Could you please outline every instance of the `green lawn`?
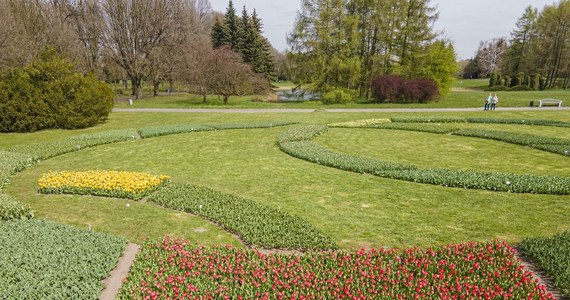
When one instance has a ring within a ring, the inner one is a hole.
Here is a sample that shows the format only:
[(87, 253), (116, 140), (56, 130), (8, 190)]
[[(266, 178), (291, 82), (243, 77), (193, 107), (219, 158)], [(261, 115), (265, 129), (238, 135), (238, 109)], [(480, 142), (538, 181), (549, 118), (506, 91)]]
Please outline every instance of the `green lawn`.
[[(451, 93), (434, 102), (426, 104), (374, 104), (359, 100), (354, 103), (334, 105), (324, 105), (319, 101), (293, 102), (266, 102), (267, 96), (231, 96), (228, 104), (224, 105), (222, 100), (214, 95), (210, 95), (204, 104), (202, 96), (183, 93), (168, 94), (163, 92), (159, 97), (149, 97), (139, 100), (135, 100), (133, 105), (129, 106), (126, 101), (119, 101), (114, 107), (121, 108), (239, 108), (299, 108), (316, 109), (339, 108), (457, 108), (482, 107), (488, 94), (483, 89), (488, 86), (488, 79), (475, 79), (471, 80), (457, 80), (453, 87), (458, 90)], [(497, 107), (529, 107), (530, 101), (534, 101), (536, 106), (538, 100), (546, 98), (564, 99), (563, 106), (570, 105), (570, 91), (558, 90), (550, 90), (548, 91), (508, 92), (496, 92), (500, 100)], [(275, 85), (280, 88), (293, 86), (291, 82), (283, 82)]]
[[(397, 247), (422, 246), (499, 238), (518, 243), (524, 237), (549, 235), (570, 229), (570, 196), (554, 196), (502, 193), (441, 187), (393, 180), (352, 173), (313, 164), (288, 156), (276, 147), (276, 137), (290, 127), (277, 128), (215, 131), (184, 134), (99, 146), (46, 160), (15, 176), (6, 191), (21, 201), (32, 206), (41, 217), (121, 236), (135, 242), (167, 235), (182, 237), (204, 244), (229, 243), (240, 244), (235, 238), (207, 222), (195, 217), (157, 207), (153, 204), (93, 197), (40, 195), (36, 193), (36, 182), (41, 174), (50, 170), (78, 170), (105, 169), (139, 171), (172, 176), (173, 181), (200, 185), (260, 202), (303, 218), (331, 237), (343, 248), (378, 246)], [(338, 151), (420, 165), (471, 170), (495, 170), (524, 174), (570, 176), (570, 162), (564, 157), (524, 147), (488, 140), (414, 132), (360, 129), (331, 129), (329, 133), (316, 139), (319, 143)], [(53, 130), (30, 134), (0, 134), (0, 149), (14, 144), (53, 140), (87, 132), (124, 128), (138, 128), (152, 125), (186, 123), (202, 124), (268, 121), (292, 121), (307, 124), (324, 124), (341, 121), (399, 116), (411, 114), (363, 113), (335, 113), (316, 112), (307, 114), (192, 114), (170, 113), (113, 113), (107, 123), (92, 129), (77, 131)], [(570, 132), (564, 128), (505, 125), (461, 124), (466, 127), (479, 128), (492, 125), (494, 129), (570, 138)], [(512, 112), (497, 112), (492, 116), (504, 118), (528, 118), (570, 121), (570, 111)], [(482, 116), (483, 112), (465, 113), (430, 113), (436, 116)]]

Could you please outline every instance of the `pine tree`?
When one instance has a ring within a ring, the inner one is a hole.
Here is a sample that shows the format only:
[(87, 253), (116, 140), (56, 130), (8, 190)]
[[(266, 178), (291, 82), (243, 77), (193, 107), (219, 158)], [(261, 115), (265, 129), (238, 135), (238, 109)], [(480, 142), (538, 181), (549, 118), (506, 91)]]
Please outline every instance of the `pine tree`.
[(228, 44), (231, 48), (233, 50), (241, 54), (240, 47), (242, 44), (241, 40), (242, 36), (241, 28), (232, 0), (230, 0), (228, 6), (227, 10), (225, 14), (224, 24), (227, 29), (228, 35)]
[(216, 49), (229, 44), (229, 36), (228, 31), (224, 24), (217, 18), (216, 18), (215, 22), (212, 28), (211, 37), (213, 47)]

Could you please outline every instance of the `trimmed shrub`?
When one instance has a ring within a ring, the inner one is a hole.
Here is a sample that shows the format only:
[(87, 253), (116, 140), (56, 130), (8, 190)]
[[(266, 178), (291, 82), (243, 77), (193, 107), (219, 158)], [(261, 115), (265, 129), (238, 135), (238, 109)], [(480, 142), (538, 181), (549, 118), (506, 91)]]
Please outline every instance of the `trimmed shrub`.
[(17, 220), (22, 220), (31, 219), (34, 217), (34, 213), (30, 207), (19, 202), (15, 199), (9, 195), (0, 193), (0, 221)]
[(543, 270), (554, 280), (554, 284), (565, 297), (570, 297), (570, 231), (565, 232), (551, 237), (544, 237), (526, 238), (521, 242), (520, 247), (523, 254), (527, 256), (539, 267)]
[(381, 103), (386, 102), (392, 102), (396, 101), (399, 97), (400, 93), (402, 79), (398, 76), (394, 75), (387, 75), (383, 76), (378, 76), (374, 77), (371, 81), (371, 88), (373, 96), (376, 101)]
[(31, 132), (44, 129), (53, 128), (75, 129), (93, 126), (105, 120), (112, 109), (114, 96), (111, 89), (91, 75), (84, 76), (73, 71), (73, 66), (60, 56), (52, 49), (47, 49), (31, 65), (21, 69), (13, 69), (0, 76), (0, 132)]
[(424, 103), (435, 100), (439, 94), (439, 89), (437, 85), (433, 80), (424, 78), (404, 79), (398, 76), (392, 75), (374, 77), (371, 82), (372, 94), (376, 101), (381, 103), (385, 102), (406, 103)]
[(540, 75), (538, 74), (536, 74), (531, 77), (530, 86), (530, 88), (533, 90), (537, 90), (539, 89)]
[(524, 85), (518, 85), (514, 86), (508, 89), (508, 91), (529, 91), (532, 89), (528, 86)]
[(334, 90), (326, 93), (321, 96), (321, 101), (325, 104), (342, 104), (352, 102), (354, 98), (355, 97), (354, 92), (348, 90), (342, 89), (336, 89)]

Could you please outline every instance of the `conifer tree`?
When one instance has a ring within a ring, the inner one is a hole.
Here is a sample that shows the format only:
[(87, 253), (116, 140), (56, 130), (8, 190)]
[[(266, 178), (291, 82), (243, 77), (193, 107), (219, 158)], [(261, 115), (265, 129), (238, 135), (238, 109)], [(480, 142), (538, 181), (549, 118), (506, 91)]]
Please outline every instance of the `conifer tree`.
[(229, 36), (228, 31), (224, 24), (217, 18), (216, 18), (215, 22), (212, 28), (211, 37), (213, 47), (216, 49), (229, 44)]
[(242, 29), (235, 10), (232, 0), (230, 0), (226, 11), (224, 20), (224, 24), (227, 29), (228, 35), (228, 44), (231, 48), (233, 50), (241, 54), (240, 47), (242, 44), (241, 38), (242, 38)]

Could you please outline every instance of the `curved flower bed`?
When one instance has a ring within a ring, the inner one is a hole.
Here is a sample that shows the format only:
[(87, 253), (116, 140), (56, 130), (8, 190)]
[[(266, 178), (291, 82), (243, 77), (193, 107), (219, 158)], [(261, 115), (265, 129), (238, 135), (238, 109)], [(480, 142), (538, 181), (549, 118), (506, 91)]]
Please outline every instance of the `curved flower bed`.
[(555, 176), (541, 176), (494, 172), (484, 172), (468, 171), (433, 168), (420, 168), (414, 165), (386, 161), (336, 152), (321, 146), (312, 141), (315, 137), (326, 132), (328, 127), (323, 125), (314, 125), (310, 126), (300, 126), (283, 133), (278, 139), (277, 143), (282, 151), (292, 156), (311, 162), (343, 170), (364, 174), (371, 174), (381, 177), (442, 186), (451, 187), (520, 193), (570, 195), (570, 178)]
[(531, 274), (522, 267), (514, 256), (512, 248), (504, 242), (470, 243), (444, 246), (433, 249), (407, 249), (403, 251), (379, 249), (351, 251), (315, 252), (297, 256), (265, 254), (226, 247), (209, 248), (167, 238), (162, 241), (145, 243), (119, 294), (117, 299), (428, 299), (553, 299), (552, 295), (546, 292), (545, 287), (536, 283)]
[(138, 200), (149, 194), (169, 182), (169, 177), (162, 175), (157, 176), (145, 173), (117, 171), (91, 171), (81, 172), (59, 171), (54, 171), (42, 175), (38, 182), (40, 193), (51, 194), (72, 194), (91, 195), (133, 199)]

